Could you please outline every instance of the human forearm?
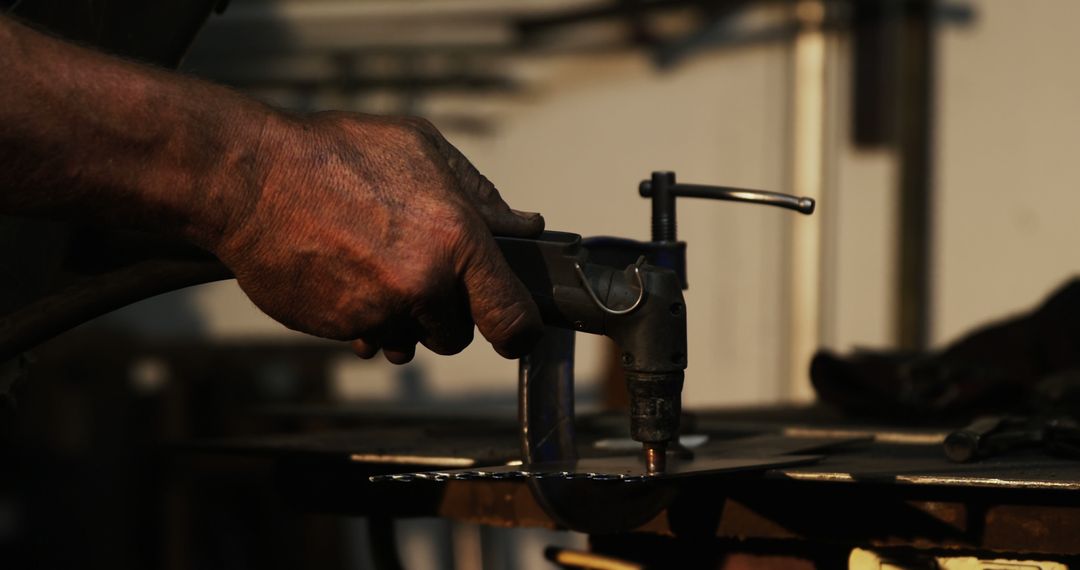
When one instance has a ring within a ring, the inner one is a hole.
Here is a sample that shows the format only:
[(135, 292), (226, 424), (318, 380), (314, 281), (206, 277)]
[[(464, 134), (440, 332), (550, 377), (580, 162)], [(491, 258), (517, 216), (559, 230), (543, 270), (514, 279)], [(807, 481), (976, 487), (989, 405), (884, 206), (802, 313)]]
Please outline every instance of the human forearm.
[(186, 238), (212, 252), (229, 267), (248, 296), (268, 314), (291, 328), (326, 337), (353, 341), (357, 353), (368, 358), (381, 349), (392, 362), (409, 361), (418, 342), (442, 354), (456, 353), (472, 340), (474, 323), (501, 355), (522, 356), (542, 330), (538, 310), (499, 252), (491, 233), (529, 237), (543, 231), (543, 218), (512, 211), (489, 181), (426, 120), (337, 113), (291, 116), (208, 83), (114, 59), (55, 40), (0, 17), (0, 152), (0, 212), (39, 215), (135, 227)]
[(113, 58), (57, 40), (0, 16), (0, 69), (5, 70), (0, 92), (0, 212), (74, 219), (152, 230), (181, 236), (203, 244), (214, 241), (236, 209), (244, 207), (245, 200), (236, 199), (257, 187), (255, 160), (263, 126), (280, 115), (273, 110), (229, 90), (183, 76)]

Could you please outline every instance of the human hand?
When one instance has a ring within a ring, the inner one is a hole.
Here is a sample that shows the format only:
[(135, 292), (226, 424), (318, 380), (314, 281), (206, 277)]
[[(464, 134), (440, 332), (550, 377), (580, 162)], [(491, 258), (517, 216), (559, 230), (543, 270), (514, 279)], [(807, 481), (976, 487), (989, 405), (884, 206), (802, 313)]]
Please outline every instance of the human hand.
[(369, 359), (381, 349), (388, 360), (400, 364), (412, 359), (417, 341), (439, 354), (459, 353), (473, 340), (473, 322), (498, 353), (507, 358), (522, 357), (541, 334), (541, 318), (526, 289), (509, 269), (491, 235), (534, 237), (544, 229), (543, 217), (511, 210), (491, 183), (429, 123), (423, 119), (324, 113), (301, 118), (273, 117), (262, 130), (258, 149), (237, 153), (224, 176), (231, 181), (213, 196), (224, 216), (208, 247), (234, 272), (242, 289), (261, 310), (290, 328), (326, 338), (350, 340), (357, 355)]

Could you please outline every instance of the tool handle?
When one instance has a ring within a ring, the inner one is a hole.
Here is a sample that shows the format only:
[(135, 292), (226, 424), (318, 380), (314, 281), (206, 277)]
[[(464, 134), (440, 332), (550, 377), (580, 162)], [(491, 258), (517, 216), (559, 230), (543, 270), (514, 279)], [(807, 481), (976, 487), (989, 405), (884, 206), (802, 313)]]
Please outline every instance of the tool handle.
[(815, 201), (808, 197), (799, 197), (780, 193), (723, 186), (717, 186), (677, 183), (674, 172), (658, 171), (652, 173), (651, 179), (640, 182), (639, 192), (642, 197), (650, 198), (652, 203), (652, 241), (657, 242), (675, 242), (677, 238), (677, 231), (675, 198), (681, 196), (750, 203), (780, 207), (808, 215), (814, 213)]
[(546, 325), (610, 337), (619, 345), (621, 363), (626, 370), (647, 373), (680, 372), (686, 368), (686, 314), (681, 281), (674, 271), (644, 263), (643, 258), (625, 267), (612, 267), (592, 262), (580, 235), (560, 232), (545, 232), (536, 239), (497, 237), (496, 241), (513, 271), (530, 292)]
[[(668, 187), (668, 191), (674, 196), (681, 197), (691, 197), (758, 204), (778, 207), (795, 211), (807, 215), (813, 214), (817, 202), (810, 197), (799, 197), (782, 193), (733, 187), (677, 183)], [(652, 197), (652, 181), (643, 181), (639, 187), (639, 192), (642, 197)]]
[(943, 446), (946, 457), (951, 461), (960, 463), (969, 462), (988, 457), (1017, 448), (1038, 444), (1044, 439), (1044, 430), (1036, 421), (1034, 424), (1025, 418), (1005, 416), (980, 417), (964, 428), (949, 433), (945, 439)]
[(512, 270), (529, 291), (539, 309), (545, 325), (602, 335), (607, 334), (611, 318), (631, 315), (639, 309), (644, 299), (646, 288), (644, 273), (658, 268), (642, 268), (643, 259), (634, 264), (619, 268), (590, 262), (588, 250), (582, 246), (582, 238), (577, 234), (549, 231), (534, 239), (505, 237), (495, 237), (496, 241)]

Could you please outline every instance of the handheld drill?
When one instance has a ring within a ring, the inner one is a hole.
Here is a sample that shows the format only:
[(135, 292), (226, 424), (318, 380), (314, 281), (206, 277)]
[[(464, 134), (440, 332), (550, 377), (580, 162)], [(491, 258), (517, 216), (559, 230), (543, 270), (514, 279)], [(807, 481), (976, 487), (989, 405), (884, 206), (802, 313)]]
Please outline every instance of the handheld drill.
[(549, 332), (536, 350), (522, 361), (520, 413), (523, 430), (522, 447), (526, 462), (576, 459), (573, 442), (573, 331), (604, 335), (615, 341), (619, 351), (619, 360), (625, 372), (630, 405), (630, 436), (643, 445), (643, 459), (647, 473), (664, 472), (669, 444), (677, 440), (681, 413), (681, 395), (687, 361), (686, 304), (681, 291), (686, 288), (686, 244), (677, 240), (675, 198), (681, 196), (756, 203), (781, 207), (810, 215), (816, 206), (812, 199), (755, 190), (676, 183), (674, 172), (656, 172), (639, 186), (640, 195), (652, 199), (652, 240), (647, 242), (607, 237), (583, 239), (574, 233), (546, 232), (537, 239), (496, 238), (505, 258), (535, 299)]

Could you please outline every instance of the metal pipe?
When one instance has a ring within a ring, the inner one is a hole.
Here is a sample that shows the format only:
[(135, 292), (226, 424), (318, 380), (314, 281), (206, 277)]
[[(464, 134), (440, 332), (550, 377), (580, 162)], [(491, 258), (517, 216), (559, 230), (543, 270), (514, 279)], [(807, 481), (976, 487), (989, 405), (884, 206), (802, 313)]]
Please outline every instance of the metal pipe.
[(577, 460), (577, 455), (574, 422), (574, 393), (573, 370), (575, 334), (573, 330), (550, 327), (546, 327), (542, 338), (528, 355), (519, 361), (519, 417), (522, 460), (524, 464), (543, 462)]
[[(793, 85), (793, 104), (792, 193), (816, 200), (820, 199), (823, 191), (826, 78), (826, 40), (824, 28), (826, 5), (822, 0), (800, 0), (795, 7), (799, 28), (794, 44)], [(822, 222), (820, 218), (792, 221), (790, 236), (790, 343), (789, 370), (786, 396), (791, 400), (806, 401), (814, 398), (808, 375), (808, 363), (820, 344), (821, 320), (821, 298)]]
[(0, 364), (61, 333), (96, 317), (138, 301), (173, 290), (209, 282), (232, 278), (231, 271), (215, 259), (206, 254), (204, 259), (149, 259), (97, 275), (81, 278), (67, 287), (53, 292), (10, 314), (0, 317)]
[(898, 250), (897, 340), (900, 348), (918, 350), (929, 346), (931, 293), (930, 283), (931, 261), (933, 150), (933, 102), (935, 2), (931, 0), (920, 0), (905, 3), (899, 118), (899, 191)]

